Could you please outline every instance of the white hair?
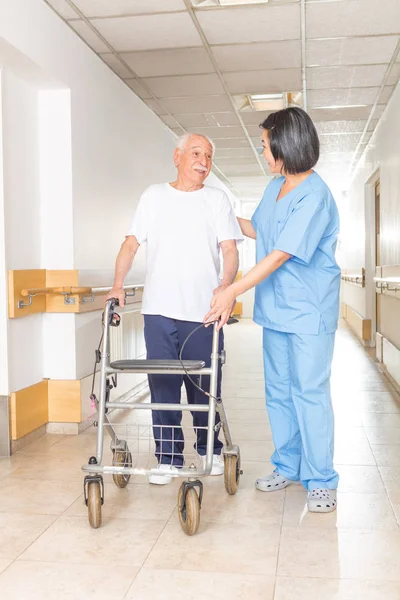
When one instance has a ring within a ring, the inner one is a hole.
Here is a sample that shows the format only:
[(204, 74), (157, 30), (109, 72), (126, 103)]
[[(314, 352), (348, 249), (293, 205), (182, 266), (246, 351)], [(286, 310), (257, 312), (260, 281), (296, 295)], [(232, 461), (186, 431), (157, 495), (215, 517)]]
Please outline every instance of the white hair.
[(193, 133), (189, 132), (186, 132), (177, 139), (176, 144), (176, 148), (183, 152), (185, 151), (187, 144), (189, 140), (192, 136), (199, 136), (207, 140), (211, 146), (212, 148), (213, 153), (214, 155), (215, 149), (215, 144), (212, 139), (211, 139), (207, 136), (203, 134), (194, 132)]

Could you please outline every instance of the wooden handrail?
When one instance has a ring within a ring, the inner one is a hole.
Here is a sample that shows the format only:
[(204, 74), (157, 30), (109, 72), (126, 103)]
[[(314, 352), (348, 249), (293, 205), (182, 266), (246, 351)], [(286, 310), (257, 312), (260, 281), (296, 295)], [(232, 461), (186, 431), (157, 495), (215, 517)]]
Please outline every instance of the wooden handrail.
[(47, 287), (41, 288), (25, 289), (21, 290), (21, 294), (23, 297), (43, 295), (49, 294), (64, 295), (73, 295), (92, 294), (92, 288), (88, 287), (76, 287), (66, 286), (64, 287)]

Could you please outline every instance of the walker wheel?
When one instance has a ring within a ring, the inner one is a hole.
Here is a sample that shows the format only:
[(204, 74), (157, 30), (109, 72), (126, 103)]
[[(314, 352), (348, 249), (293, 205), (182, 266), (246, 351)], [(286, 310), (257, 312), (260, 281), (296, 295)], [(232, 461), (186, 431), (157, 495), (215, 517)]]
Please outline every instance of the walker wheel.
[(88, 482), (87, 502), (89, 522), (90, 526), (95, 529), (100, 527), (102, 522), (101, 505), (102, 507), (101, 488), (99, 481)]
[(186, 489), (185, 484), (182, 484), (179, 490), (178, 499), (178, 508), (179, 520), (182, 528), (185, 533), (190, 536), (194, 535), (198, 529), (200, 521), (200, 505), (198, 493), (194, 487), (190, 487)]
[(224, 482), (227, 493), (231, 495), (235, 495), (238, 489), (241, 472), (240, 465), (240, 455), (224, 455)]
[[(128, 449), (124, 451), (120, 450), (113, 451), (113, 466), (132, 467), (132, 456)], [(120, 488), (124, 488), (129, 482), (131, 475), (129, 474), (119, 474), (113, 473), (113, 480), (116, 486)]]

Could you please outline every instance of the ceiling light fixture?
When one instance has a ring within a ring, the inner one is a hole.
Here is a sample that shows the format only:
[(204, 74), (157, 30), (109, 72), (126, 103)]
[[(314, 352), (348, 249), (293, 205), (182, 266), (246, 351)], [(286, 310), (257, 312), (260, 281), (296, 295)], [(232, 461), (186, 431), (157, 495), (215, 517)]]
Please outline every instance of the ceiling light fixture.
[(196, 7), (221, 6), (242, 6), (260, 4), (267, 4), (270, 0), (191, 0), (193, 6)]
[(242, 95), (234, 95), (233, 97), (239, 111), (244, 112), (252, 112), (256, 111), (269, 112), (274, 112), (288, 107), (295, 106), (303, 107), (302, 94), (301, 92), (282, 92), (278, 93), (262, 93)]

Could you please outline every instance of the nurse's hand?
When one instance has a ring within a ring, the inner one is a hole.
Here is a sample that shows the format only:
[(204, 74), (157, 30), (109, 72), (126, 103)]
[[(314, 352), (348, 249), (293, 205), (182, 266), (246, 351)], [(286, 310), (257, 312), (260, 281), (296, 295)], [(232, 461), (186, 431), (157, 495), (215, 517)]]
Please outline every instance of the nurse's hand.
[(233, 310), (236, 300), (236, 299), (231, 289), (232, 285), (214, 294), (213, 298), (210, 304), (211, 308), (204, 319), (204, 323), (211, 323), (219, 320), (217, 330), (221, 329), (227, 322)]

